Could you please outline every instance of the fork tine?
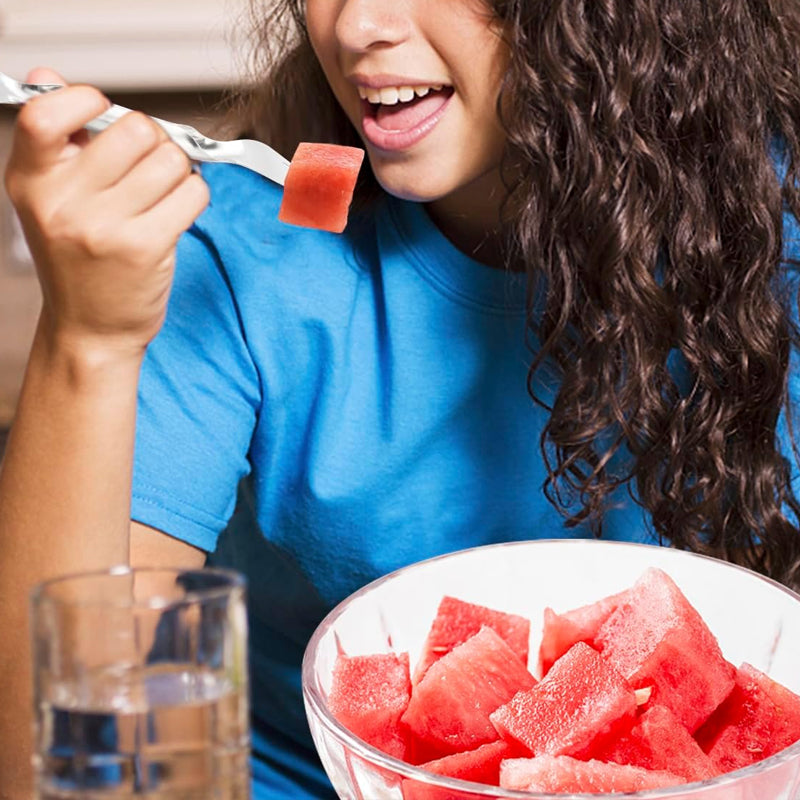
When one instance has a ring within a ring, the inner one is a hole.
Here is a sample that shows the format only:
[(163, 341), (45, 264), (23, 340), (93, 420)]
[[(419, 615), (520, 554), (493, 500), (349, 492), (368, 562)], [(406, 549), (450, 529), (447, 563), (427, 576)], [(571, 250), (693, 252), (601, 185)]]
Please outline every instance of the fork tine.
[(259, 141), (251, 140), (236, 140), (234, 141), (220, 143), (220, 154), (224, 156), (223, 160), (240, 165), (256, 172), (280, 185), (284, 185), (290, 162), (267, 145)]
[(263, 142), (245, 139), (222, 141), (211, 139), (196, 132), (194, 136), (184, 133), (173, 138), (177, 141), (185, 137), (186, 142), (198, 153), (197, 159), (202, 161), (228, 163), (236, 164), (256, 172), (278, 184), (283, 185), (289, 168), (289, 161)]

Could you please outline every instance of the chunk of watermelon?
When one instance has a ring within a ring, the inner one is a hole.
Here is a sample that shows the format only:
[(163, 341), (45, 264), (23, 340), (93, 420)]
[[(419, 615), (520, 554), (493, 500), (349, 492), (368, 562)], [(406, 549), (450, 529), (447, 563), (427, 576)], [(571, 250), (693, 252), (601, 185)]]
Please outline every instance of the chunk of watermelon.
[(524, 664), (528, 664), (530, 621), (524, 617), (495, 610), (476, 604), (472, 604), (450, 596), (444, 596), (440, 603), (435, 617), (423, 646), (421, 654), (412, 675), (412, 685), (417, 685), (431, 664), (478, 632), (483, 625), (493, 629), (518, 655)]
[(539, 653), (538, 667), (540, 676), (546, 675), (553, 663), (570, 649), (574, 644), (581, 641), (593, 646), (594, 638), (602, 625), (611, 614), (627, 598), (628, 590), (606, 597), (596, 602), (559, 614), (548, 607), (544, 610), (543, 630)]
[(364, 151), (359, 148), (328, 144), (310, 143), (299, 143), (291, 162), (285, 180), (283, 196), (278, 218), (285, 223), (339, 233), (345, 229), (358, 174), (364, 157)]
[(488, 716), (518, 691), (532, 687), (536, 681), (517, 655), (493, 629), (483, 626), (479, 632), (433, 663), (414, 690), (402, 721), (419, 741), (441, 756), (474, 749), (482, 744), (497, 740), (498, 735)]
[(748, 663), (743, 663), (737, 672), (759, 685), (776, 707), (776, 717), (769, 749), (769, 756), (779, 752), (800, 739), (800, 696), (774, 680)]
[(405, 732), (400, 725), (400, 718), (407, 708), (411, 691), (408, 653), (394, 654), (380, 654), (349, 657), (341, 653), (335, 662), (328, 702), (328, 707), (335, 718), (354, 734), (383, 752), (401, 759), (406, 758), (408, 742)]
[(671, 711), (664, 706), (654, 705), (642, 714), (630, 729), (601, 747), (592, 751), (592, 757), (601, 761), (641, 767), (650, 770), (664, 770), (682, 776), (689, 782), (706, 780), (720, 772), (685, 727), (679, 722)]
[(595, 760), (583, 761), (566, 756), (545, 756), (526, 759), (508, 759), (502, 762), (500, 770), (500, 787), (507, 789), (554, 793), (582, 792), (591, 793), (627, 793), (678, 785), (686, 783), (685, 779), (668, 771), (654, 771), (632, 766), (606, 763)]
[(569, 755), (584, 756), (606, 736), (614, 736), (633, 719), (636, 709), (636, 699), (634, 691), (621, 675), (587, 644), (578, 642), (555, 663), (545, 678), (529, 690), (520, 692), (490, 716), (491, 721), (504, 739), (518, 742), (534, 755)]
[[(422, 764), (420, 768), (429, 772), (462, 780), (495, 786), (499, 785), (500, 762), (518, 754), (518, 750), (504, 741), (498, 740), (481, 746), (471, 751), (461, 752)], [(404, 800), (459, 800), (459, 794), (440, 787), (432, 787), (411, 779), (405, 779), (402, 787)]]
[(697, 740), (721, 772), (728, 772), (747, 766), (777, 753), (800, 738), (800, 698), (750, 665), (744, 664), (736, 672), (736, 685), (728, 697), (696, 734)]
[(668, 575), (659, 569), (651, 568), (644, 573), (631, 589), (629, 596), (602, 625), (595, 638), (595, 643), (605, 659), (637, 689), (653, 686), (650, 703), (667, 706), (690, 732), (694, 732), (729, 694), (734, 684), (734, 667), (724, 659), (717, 641), (699, 614)]

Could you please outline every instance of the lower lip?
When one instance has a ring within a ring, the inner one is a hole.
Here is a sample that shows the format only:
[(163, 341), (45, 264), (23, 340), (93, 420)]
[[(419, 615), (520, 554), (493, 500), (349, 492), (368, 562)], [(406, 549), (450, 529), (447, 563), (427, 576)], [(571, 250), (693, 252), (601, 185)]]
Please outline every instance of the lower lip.
[(370, 105), (367, 100), (362, 100), (362, 128), (365, 139), (371, 144), (382, 151), (398, 152), (408, 149), (423, 139), (433, 130), (443, 117), (452, 99), (451, 94), (438, 109), (415, 126), (405, 130), (387, 130), (378, 125), (377, 120), (370, 114)]

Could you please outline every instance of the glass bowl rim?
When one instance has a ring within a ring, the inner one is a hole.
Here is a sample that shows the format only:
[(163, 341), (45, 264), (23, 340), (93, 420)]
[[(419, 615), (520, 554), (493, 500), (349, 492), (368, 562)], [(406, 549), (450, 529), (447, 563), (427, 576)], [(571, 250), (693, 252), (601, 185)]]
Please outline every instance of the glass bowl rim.
[(314, 660), (322, 639), (351, 603), (397, 577), (431, 563), (479, 551), (502, 548), (529, 547), (544, 543), (549, 544), (651, 549), (674, 553), (678, 557), (708, 560), (724, 567), (739, 571), (768, 584), (800, 603), (800, 594), (778, 582), (744, 567), (709, 556), (659, 545), (598, 539), (564, 539), (553, 538), (493, 543), (446, 553), (404, 566), (372, 581), (346, 597), (331, 610), (317, 626), (305, 649), (302, 665), (302, 689), (304, 698), (320, 723), (340, 742), (364, 760), (405, 779), (415, 780), (428, 786), (470, 794), (477, 799), (483, 797), (499, 800), (555, 800), (559, 797), (568, 797), (574, 800), (597, 800), (604, 797), (634, 798), (638, 800), (667, 800), (671, 797), (689, 800), (695, 794), (702, 800), (701, 793), (710, 789), (717, 789), (757, 774), (769, 771), (800, 755), (800, 740), (776, 754), (746, 767), (705, 780), (668, 787), (616, 794), (572, 793), (566, 795), (506, 789), (435, 774), (391, 756), (368, 744), (353, 734), (330, 714), (314, 675)]
[[(40, 608), (44, 606), (78, 608), (106, 607), (117, 609), (130, 609), (163, 610), (208, 602), (234, 594), (243, 594), (246, 589), (246, 581), (243, 575), (236, 570), (217, 567), (201, 567), (193, 568), (149, 566), (137, 567), (120, 565), (102, 569), (66, 573), (43, 581), (34, 586), (29, 594), (32, 608)], [(84, 598), (66, 601), (48, 593), (54, 589), (70, 582), (84, 580), (88, 581), (138, 575), (136, 574), (199, 575), (220, 578), (224, 584), (201, 590), (191, 589), (176, 599), (157, 594), (141, 600), (118, 602), (111, 602), (107, 599)]]

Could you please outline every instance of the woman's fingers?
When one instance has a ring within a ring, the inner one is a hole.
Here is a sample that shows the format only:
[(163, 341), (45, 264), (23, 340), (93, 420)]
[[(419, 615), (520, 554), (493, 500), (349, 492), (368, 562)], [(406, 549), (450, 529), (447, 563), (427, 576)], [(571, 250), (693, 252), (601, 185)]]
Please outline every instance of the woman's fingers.
[[(38, 67), (29, 71), (26, 76), (26, 82), (32, 84), (67, 85), (66, 79), (59, 73), (52, 69), (44, 67)], [(89, 136), (87, 130), (81, 130), (74, 133), (70, 139), (71, 143), (77, 146), (74, 150), (78, 150), (87, 144), (89, 140)]]
[(31, 230), (31, 226), (46, 227), (55, 212), (65, 204), (77, 206), (82, 195), (82, 187), (89, 178), (84, 173), (70, 169), (83, 149), (74, 139), (74, 134), (82, 129), (85, 123), (103, 112), (108, 106), (108, 100), (98, 91), (88, 86), (64, 87), (34, 98), (24, 105), (18, 113), (11, 150), (5, 173), (5, 187), (27, 230)]
[[(190, 227), (208, 204), (210, 198), (208, 186), (199, 174), (192, 173), (178, 184), (156, 204), (143, 213), (137, 216), (132, 223), (133, 228), (139, 236), (151, 237), (166, 253), (174, 248), (180, 235)], [(167, 219), (170, 224), (164, 224)]]
[(72, 151), (67, 151), (73, 134), (82, 129), (87, 122), (104, 112), (109, 107), (109, 101), (96, 89), (86, 86), (76, 86), (63, 88), (34, 98), (26, 103), (18, 113), (12, 150), (12, 158), (22, 171), (34, 172), (43, 170), (64, 159), (66, 155), (75, 155)]
[(107, 197), (125, 214), (137, 215), (145, 212), (166, 196), (188, 177), (191, 171), (191, 162), (179, 147), (171, 141), (165, 140), (139, 160), (121, 180), (106, 192)]
[[(77, 172), (84, 177), (79, 178), (88, 190), (103, 190), (114, 186), (138, 166), (140, 162), (153, 156), (168, 140), (166, 133), (150, 118), (139, 112), (130, 112), (96, 136), (89, 146), (84, 149), (75, 165)], [(188, 159), (183, 155), (181, 163), (188, 171)], [(136, 191), (136, 187), (129, 190)]]
[(25, 79), (27, 83), (36, 84), (55, 84), (66, 85), (66, 81), (57, 71), (44, 67), (38, 67), (29, 71)]

